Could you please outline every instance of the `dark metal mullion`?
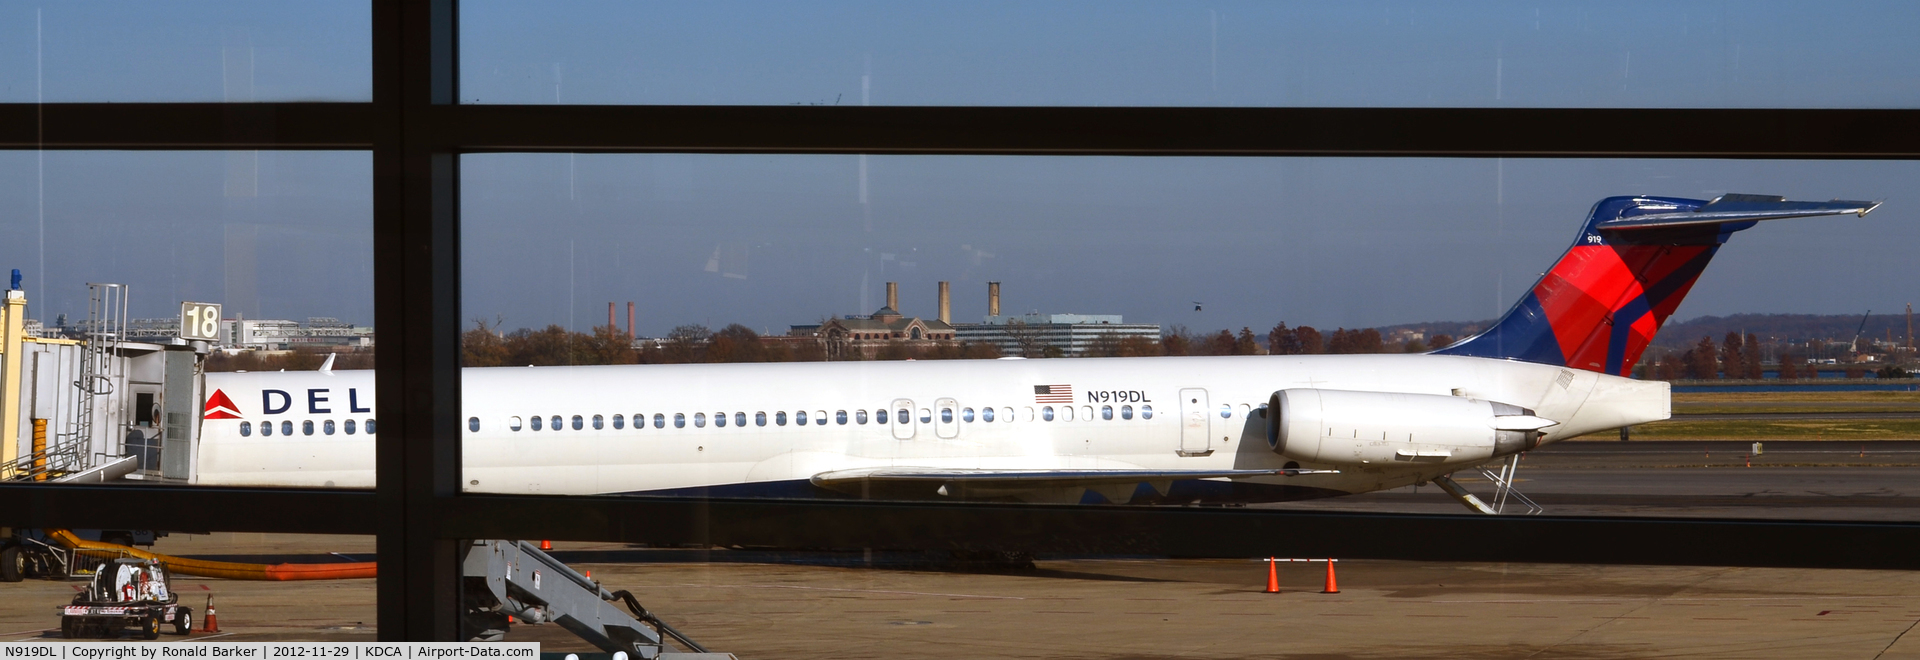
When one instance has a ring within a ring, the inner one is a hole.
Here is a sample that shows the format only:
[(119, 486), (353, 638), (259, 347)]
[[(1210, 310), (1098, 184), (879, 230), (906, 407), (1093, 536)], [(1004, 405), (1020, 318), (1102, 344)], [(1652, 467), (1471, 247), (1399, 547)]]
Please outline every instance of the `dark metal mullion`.
[[(220, 149), (299, 150), (362, 150), (371, 147), (379, 125), (373, 105), (365, 103), (98, 103), (0, 104), (0, 149), (46, 149), (185, 150)], [(39, 130), (38, 118), (44, 118), (44, 133)]]
[(543, 538), (644, 543), (797, 548), (1014, 548), (1048, 552), (1234, 558), (1275, 555), (1446, 561), (1920, 569), (1920, 524), (1642, 518), (1376, 514), (1253, 509), (823, 501), (616, 497), (551, 497), (468, 495), (446, 505), (438, 532), (446, 538)]
[(454, 99), (454, 0), (379, 0), (374, 3), (374, 104), (384, 123), (374, 146), (374, 245), (376, 322), (382, 330), (377, 360), (377, 400), (381, 426), (376, 445), (378, 554), (379, 637), (384, 641), (456, 641), (458, 630), (458, 570), (455, 541), (437, 536), (439, 509), (458, 498), (460, 473), (458, 335), (457, 156), (436, 145), (433, 107)]
[(0, 483), (0, 526), (30, 528), (102, 528), (339, 534), (373, 534), (375, 522), (366, 513), (374, 508), (374, 493), (366, 491), (337, 490), (333, 491), (185, 486), (101, 485)]
[(1238, 108), (1080, 108), (712, 106), (477, 106), (437, 107), (443, 147), (464, 151), (536, 151), (1078, 155), (1263, 155), (1395, 157), (1604, 157), (1867, 159), (1920, 158), (1920, 133), (1907, 129), (1920, 121), (1920, 110), (1791, 109)]

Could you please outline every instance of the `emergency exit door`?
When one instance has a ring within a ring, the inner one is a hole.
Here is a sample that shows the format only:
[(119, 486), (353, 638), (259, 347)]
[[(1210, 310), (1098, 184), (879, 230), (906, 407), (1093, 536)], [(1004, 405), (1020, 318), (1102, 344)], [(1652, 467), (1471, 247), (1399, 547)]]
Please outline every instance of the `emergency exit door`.
[(1200, 388), (1180, 389), (1181, 438), (1180, 455), (1204, 455), (1210, 452), (1211, 431), (1207, 390)]

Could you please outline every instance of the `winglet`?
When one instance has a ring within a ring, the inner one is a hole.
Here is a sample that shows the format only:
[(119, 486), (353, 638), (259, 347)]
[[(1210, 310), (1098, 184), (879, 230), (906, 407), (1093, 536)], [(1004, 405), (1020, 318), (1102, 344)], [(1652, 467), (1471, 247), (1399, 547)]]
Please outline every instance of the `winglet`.
[(320, 374), (331, 376), (332, 374), (332, 367), (338, 354), (330, 353), (323, 363), (317, 370)]

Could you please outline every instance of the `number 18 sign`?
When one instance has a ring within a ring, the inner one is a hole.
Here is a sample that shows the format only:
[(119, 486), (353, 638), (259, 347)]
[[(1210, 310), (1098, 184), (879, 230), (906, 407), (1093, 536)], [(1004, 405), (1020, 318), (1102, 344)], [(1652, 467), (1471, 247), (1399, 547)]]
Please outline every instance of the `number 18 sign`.
[(181, 326), (180, 337), (189, 340), (218, 341), (221, 316), (221, 305), (213, 303), (183, 302), (181, 309)]

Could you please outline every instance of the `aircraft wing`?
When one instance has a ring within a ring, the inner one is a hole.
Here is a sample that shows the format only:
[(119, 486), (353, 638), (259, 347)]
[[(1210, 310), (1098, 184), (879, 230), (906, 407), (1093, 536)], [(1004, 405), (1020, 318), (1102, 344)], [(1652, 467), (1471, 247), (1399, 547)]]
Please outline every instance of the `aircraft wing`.
[(1139, 483), (1148, 483), (1164, 493), (1171, 481), (1198, 479), (1237, 479), (1264, 476), (1292, 476), (1304, 474), (1338, 474), (1338, 470), (1268, 469), (1171, 470), (1167, 469), (972, 469), (917, 467), (874, 467), (823, 472), (809, 478), (815, 486), (851, 494), (901, 496), (936, 495), (961, 499), (1012, 497), (1019, 499), (1035, 499), (1029, 496), (1054, 491), (1068, 499), (1077, 499), (1081, 489), (1095, 490), (1117, 501), (1124, 501), (1123, 493), (1130, 493)]

